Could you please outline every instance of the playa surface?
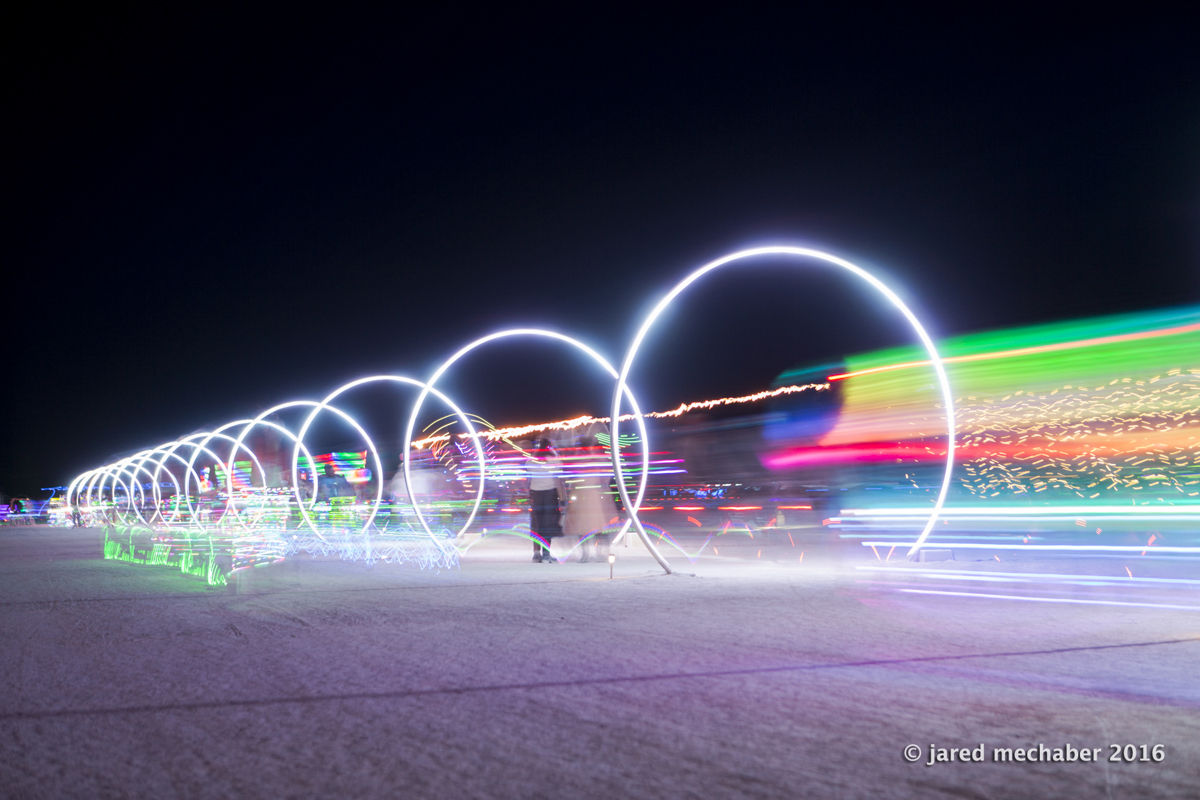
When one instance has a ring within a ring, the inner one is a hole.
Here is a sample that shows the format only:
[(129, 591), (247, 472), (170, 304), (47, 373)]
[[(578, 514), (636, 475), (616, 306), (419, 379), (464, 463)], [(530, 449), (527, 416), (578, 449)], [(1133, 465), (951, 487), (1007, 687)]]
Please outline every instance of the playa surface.
[[(424, 572), (412, 566), (301, 558), (237, 574), (228, 588), (214, 589), (177, 570), (102, 560), (102, 531), (29, 527), (0, 529), (0, 769), (5, 797), (801, 797), (1194, 797), (1200, 782), (1200, 596), (1187, 578), (1119, 583), (1122, 567), (1109, 561), (909, 564), (814, 548), (803, 562), (787, 552), (739, 550), (663, 575), (640, 549), (620, 550), (613, 581), (607, 564), (531, 564), (520, 541), (480, 550), (454, 571)], [(1099, 749), (1100, 761), (995, 762), (995, 748), (1067, 748)], [(1139, 761), (1110, 763), (1111, 744), (1136, 746)], [(954, 761), (927, 765), (930, 745), (956, 750)], [(1163, 760), (1140, 761), (1142, 745), (1162, 745)], [(960, 762), (961, 749), (980, 747), (985, 760)], [(904, 758), (909, 744), (921, 749), (915, 763)]]

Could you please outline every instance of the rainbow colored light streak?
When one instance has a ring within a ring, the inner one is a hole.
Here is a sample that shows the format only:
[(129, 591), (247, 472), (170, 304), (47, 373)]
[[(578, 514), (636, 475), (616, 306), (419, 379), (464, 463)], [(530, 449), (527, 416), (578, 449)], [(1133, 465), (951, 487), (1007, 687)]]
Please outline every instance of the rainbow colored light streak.
[[(959, 433), (956, 480), (959, 490), (980, 499), (1046, 496), (1056, 503), (1085, 500), (1101, 503), (1131, 499), (1179, 502), (1200, 497), (1200, 306), (1148, 313), (1130, 314), (962, 336), (946, 341), (941, 349), (954, 390)], [(763, 457), (771, 469), (785, 470), (848, 464), (918, 464), (938, 462), (946, 450), (939, 440), (940, 405), (933, 396), (930, 369), (913, 348), (898, 348), (847, 358), (847, 371), (829, 377), (844, 393), (836, 423), (816, 443), (777, 448)]]

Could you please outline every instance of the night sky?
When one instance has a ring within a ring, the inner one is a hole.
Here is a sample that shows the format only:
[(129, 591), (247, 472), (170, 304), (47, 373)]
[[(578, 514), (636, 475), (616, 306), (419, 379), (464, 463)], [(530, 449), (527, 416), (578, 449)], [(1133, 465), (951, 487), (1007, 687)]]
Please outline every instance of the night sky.
[[(458, 11), (441, 16), (282, 16), (268, 11), (162, 17), (65, 15), (10, 20), (6, 61), (4, 268), (5, 401), (0, 454), (0, 491), (34, 496), (115, 454), (153, 445), (295, 398), (318, 398), (347, 379), (380, 371), (423, 377), (463, 342), (503, 326), (535, 324), (572, 333), (618, 361), (643, 312), (687, 270), (734, 249), (768, 242), (820, 245), (875, 270), (908, 298), (936, 335), (1194, 303), (1200, 300), (1200, 48), (1184, 20), (1110, 21), (876, 18), (863, 11), (843, 17), (596, 12), (596, 17)], [(900, 319), (852, 277), (765, 261), (722, 274), (695, 288), (649, 341), (633, 383), (647, 409), (759, 389), (786, 368), (913, 340)], [(500, 425), (606, 411), (610, 383), (563, 348), (515, 342), (469, 358), (444, 386), (461, 404)], [(348, 404), (399, 432), (400, 395)]]

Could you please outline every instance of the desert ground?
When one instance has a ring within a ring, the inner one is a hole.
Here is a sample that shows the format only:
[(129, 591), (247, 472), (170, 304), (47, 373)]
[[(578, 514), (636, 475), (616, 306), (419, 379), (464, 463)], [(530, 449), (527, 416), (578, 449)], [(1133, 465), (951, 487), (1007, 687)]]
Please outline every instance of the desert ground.
[[(1197, 797), (1200, 790), (1200, 596), (1186, 564), (1144, 581), (1110, 560), (909, 563), (809, 542), (803, 561), (790, 549), (732, 546), (666, 576), (639, 547), (621, 549), (610, 581), (608, 564), (534, 564), (519, 540), (478, 549), (455, 570), (423, 571), (415, 566), (301, 557), (236, 574), (228, 587), (216, 589), (175, 569), (105, 561), (100, 530), (26, 526), (0, 529), (0, 795), (7, 797), (434, 797), (438, 798), (1111, 797)], [(1100, 761), (995, 762), (995, 748), (1087, 749)], [(955, 751), (955, 760), (928, 765), (930, 747)], [(982, 762), (958, 758), (981, 747)]]

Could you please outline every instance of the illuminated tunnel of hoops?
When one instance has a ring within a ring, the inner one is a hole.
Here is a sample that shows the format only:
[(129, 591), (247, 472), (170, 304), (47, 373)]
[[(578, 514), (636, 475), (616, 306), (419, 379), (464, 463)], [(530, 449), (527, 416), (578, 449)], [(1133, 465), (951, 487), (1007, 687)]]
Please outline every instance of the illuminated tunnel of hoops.
[[(530, 464), (542, 455), (517, 442), (530, 433), (588, 432), (602, 444), (565, 454), (563, 475), (585, 475), (614, 482), (624, 511), (585, 536), (610, 535), (615, 545), (633, 531), (666, 574), (674, 570), (659, 546), (694, 561), (696, 556), (658, 526), (646, 524), (640, 517), (651, 472), (670, 473), (671, 464), (654, 462), (646, 418), (674, 416), (692, 408), (753, 401), (782, 394), (826, 389), (826, 384), (794, 385), (743, 397), (699, 402), (667, 412), (643, 412), (627, 382), (645, 337), (664, 310), (691, 285), (713, 270), (769, 256), (793, 258), (799, 267), (818, 262), (848, 270), (886, 297), (912, 326), (939, 380), (947, 428), (946, 461), (941, 487), (924, 529), (908, 552), (911, 559), (923, 546), (944, 504), (954, 465), (954, 404), (942, 359), (923, 325), (894, 292), (866, 270), (828, 253), (801, 247), (775, 246), (738, 251), (695, 269), (663, 296), (643, 321), (618, 368), (581, 340), (553, 331), (523, 327), (490, 334), (461, 347), (424, 381), (400, 375), (372, 375), (340, 386), (321, 400), (287, 401), (257, 414), (136, 453), (79, 475), (69, 485), (64, 499), (73, 525), (105, 527), (104, 557), (133, 563), (171, 566), (220, 586), (237, 570), (267, 565), (302, 552), (368, 562), (417, 563), (423, 570), (452, 568), (484, 538), (502, 535), (533, 539), (523, 507), (510, 490), (485, 501), (485, 485), (511, 486), (526, 478)], [(514, 346), (532, 338), (552, 340), (582, 353), (614, 381), (609, 418), (585, 417), (523, 428), (500, 429), (462, 408), (436, 386), (459, 359), (478, 348)], [(370, 383), (404, 386), (419, 392), (408, 414), (398, 475), (388, 484), (381, 452), (366, 429), (334, 401)], [(305, 441), (316, 420), (323, 414), (354, 431), (365, 450), (314, 454)], [(466, 502), (441, 501), (431, 480), (445, 474), (474, 495)], [(416, 434), (417, 418), (430, 397), (450, 412)], [(636, 435), (621, 433), (621, 422), (634, 424)], [(286, 468), (280, 462), (281, 447), (290, 453)], [(298, 425), (284, 426), (283, 417), (297, 417)], [(466, 434), (451, 434), (452, 425), (462, 425)], [(480, 536), (464, 535), (477, 524)]]

